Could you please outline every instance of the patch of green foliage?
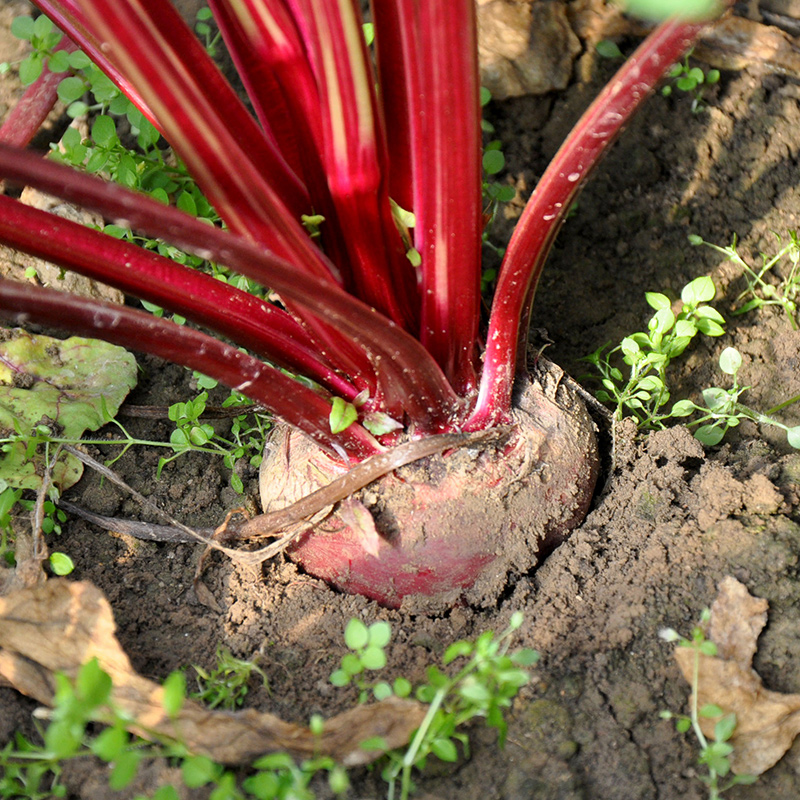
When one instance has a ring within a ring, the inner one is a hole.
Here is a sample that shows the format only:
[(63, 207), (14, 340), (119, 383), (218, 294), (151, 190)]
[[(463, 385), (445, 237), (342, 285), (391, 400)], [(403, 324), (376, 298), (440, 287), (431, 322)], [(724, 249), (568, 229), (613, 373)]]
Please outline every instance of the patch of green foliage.
[(249, 682), (254, 675), (259, 676), (265, 688), (268, 688), (268, 680), (266, 675), (256, 662), (236, 658), (227, 648), (219, 647), (216, 653), (216, 666), (210, 672), (194, 664), (193, 669), (197, 676), (198, 689), (190, 695), (210, 709), (219, 708), (232, 711), (242, 706), (249, 690)]
[[(457, 761), (459, 743), (465, 754), (469, 754), (469, 737), (460, 728), (475, 717), (484, 717), (490, 726), (498, 730), (500, 746), (504, 744), (507, 733), (504, 711), (518, 691), (531, 680), (527, 668), (538, 662), (538, 655), (534, 650), (524, 649), (509, 653), (510, 639), (523, 623), (523, 615), (519, 612), (513, 614), (507, 629), (498, 636), (489, 630), (473, 642), (464, 640), (453, 643), (445, 651), (442, 662), (445, 667), (460, 661), (460, 668), (451, 676), (435, 666), (428, 667), (427, 682), (414, 690), (413, 697), (429, 706), (427, 714), (406, 751), (391, 751), (382, 773), (389, 786), (388, 799), (393, 800), (398, 790), (400, 799), (406, 800), (412, 790), (412, 769), (423, 769), (430, 754), (446, 762)], [(377, 622), (368, 627), (357, 618), (349, 622), (345, 632), (345, 641), (352, 652), (342, 657), (341, 666), (330, 677), (334, 685), (343, 686), (353, 683), (359, 688), (360, 702), (365, 702), (370, 693), (378, 700), (392, 696), (409, 697), (413, 687), (406, 678), (398, 678), (391, 684), (385, 681), (369, 684), (364, 677), (364, 672), (382, 669), (386, 663), (384, 648), (389, 642), (391, 634), (389, 623)], [(366, 750), (382, 746), (378, 740), (361, 743)]]
[[(698, 333), (716, 337), (724, 333), (724, 318), (707, 303), (715, 297), (716, 289), (710, 278), (700, 277), (687, 284), (681, 292), (681, 304), (677, 313), (672, 311), (672, 303), (666, 295), (655, 292), (645, 293), (646, 301), (656, 312), (648, 323), (647, 330), (627, 336), (612, 350), (607, 343), (584, 359), (597, 369), (603, 388), (595, 393), (599, 401), (613, 405), (615, 421), (621, 420), (626, 413), (634, 416), (640, 428), (649, 429), (664, 427), (665, 421), (674, 416), (685, 416), (666, 407), (670, 399), (667, 372), (673, 359), (681, 355)], [(613, 363), (618, 355), (627, 369), (627, 376)]]
[[(218, 433), (212, 425), (201, 418), (207, 409), (208, 392), (204, 390), (188, 401), (175, 403), (168, 408), (168, 417), (176, 425), (169, 442), (136, 438), (119, 421), (104, 410), (103, 425), (113, 425), (118, 432), (118, 437), (107, 436), (95, 439), (77, 436), (64, 436), (43, 423), (28, 431), (10, 432), (0, 439), (0, 448), (22, 443), (32, 455), (40, 448), (52, 448), (61, 445), (89, 444), (120, 447), (121, 451), (105, 465), (110, 466), (134, 446), (169, 448), (174, 454), (160, 459), (157, 471), (157, 478), (166, 464), (189, 452), (198, 452), (220, 456), (230, 472), (231, 487), (241, 495), (245, 487), (235, 470), (235, 464), (245, 457), (253, 468), (260, 464), (266, 433), (270, 425), (268, 417), (254, 409), (252, 402), (233, 391), (222, 404), (223, 408), (241, 408), (241, 412), (230, 420), (230, 433), (226, 436)], [(60, 533), (59, 523), (65, 520), (58, 511), (49, 529)], [(55, 511), (47, 505), (45, 511)], [(211, 388), (217, 384), (210, 380)]]
[[(699, 332), (714, 337), (724, 334), (725, 320), (716, 310), (705, 304), (714, 298), (716, 290), (710, 278), (700, 277), (687, 284), (682, 291), (680, 311), (674, 313), (669, 298), (660, 293), (646, 293), (647, 303), (657, 311), (648, 324), (648, 330), (625, 337), (618, 346), (610, 350), (608, 343), (584, 359), (598, 371), (603, 388), (595, 393), (598, 401), (612, 405), (614, 421), (619, 421), (627, 414), (635, 418), (640, 429), (661, 429), (667, 422), (681, 420), (698, 413), (699, 417), (686, 423), (688, 427), (697, 427), (695, 437), (708, 447), (718, 444), (730, 429), (738, 426), (744, 419), (785, 430), (790, 447), (800, 448), (800, 426), (788, 426), (775, 419), (774, 414), (800, 400), (800, 394), (763, 413), (742, 404), (738, 398), (751, 387), (738, 384), (738, 373), (742, 365), (742, 355), (733, 347), (724, 348), (719, 358), (719, 366), (722, 372), (732, 377), (734, 383), (730, 388), (712, 387), (702, 390), (703, 406), (683, 398), (669, 406), (670, 396), (668, 370), (673, 359), (682, 354)], [(627, 375), (616, 364), (620, 357), (627, 370)]]
[(160, 459), (157, 472), (158, 477), (164, 465), (189, 452), (203, 452), (219, 455), (230, 472), (231, 487), (239, 494), (244, 493), (244, 486), (236, 470), (236, 463), (245, 458), (252, 467), (258, 467), (261, 462), (265, 438), (270, 425), (269, 418), (262, 413), (253, 412), (252, 402), (233, 389), (222, 404), (222, 408), (242, 408), (242, 413), (232, 417), (229, 436), (223, 436), (208, 422), (201, 419), (207, 407), (208, 389), (216, 387), (216, 382), (196, 373), (198, 385), (204, 389), (190, 401), (173, 403), (168, 410), (168, 417), (176, 425), (170, 437), (169, 446), (173, 449), (174, 455)]
[(738, 398), (751, 387), (739, 385), (738, 373), (742, 365), (742, 355), (734, 348), (728, 347), (723, 350), (719, 358), (719, 366), (722, 372), (732, 377), (733, 383), (731, 388), (710, 387), (702, 391), (705, 406), (699, 406), (688, 400), (680, 401), (673, 406), (672, 416), (687, 416), (698, 411), (701, 417), (688, 423), (689, 428), (698, 425), (695, 435), (704, 445), (711, 446), (718, 444), (724, 437), (728, 430), (738, 426), (742, 420), (749, 420), (759, 424), (773, 426), (786, 432), (788, 445), (800, 450), (800, 426), (789, 427), (776, 419), (771, 415), (800, 399), (800, 394), (763, 414), (740, 403)]
[[(0, 798), (40, 800), (67, 796), (67, 788), (61, 781), (64, 763), (72, 759), (96, 757), (109, 765), (109, 786), (116, 791), (130, 786), (145, 759), (168, 758), (179, 767), (184, 785), (190, 789), (206, 788), (210, 800), (313, 800), (312, 779), (320, 773), (326, 774), (330, 791), (338, 797), (346, 792), (351, 782), (345, 769), (328, 757), (316, 757), (298, 763), (286, 753), (272, 753), (256, 759), (243, 777), (204, 756), (190, 753), (180, 740), (149, 732), (147, 741), (129, 734), (128, 729), (142, 725), (116, 709), (111, 699), (112, 681), (94, 658), (82, 667), (74, 683), (58, 674), (54, 705), (36, 743), (19, 734), (0, 753)], [(468, 753), (468, 736), (457, 728), (480, 716), (499, 731), (501, 745), (507, 736), (504, 712), (521, 686), (531, 679), (526, 668), (535, 664), (539, 656), (532, 650), (509, 651), (511, 635), (523, 624), (522, 613), (515, 613), (507, 630), (497, 636), (489, 630), (474, 641), (460, 641), (448, 646), (443, 658), (444, 666), (460, 664), (452, 676), (431, 665), (427, 682), (414, 690), (406, 678), (369, 685), (358, 681), (365, 671), (382, 669), (386, 664), (385, 648), (392, 638), (389, 623), (377, 622), (368, 627), (358, 619), (349, 621), (344, 637), (351, 651), (331, 678), (335, 685), (344, 686), (354, 681), (361, 687), (363, 702), (369, 694), (377, 698), (414, 696), (429, 707), (426, 716), (408, 748), (387, 753), (383, 774), (389, 784), (389, 798), (394, 798), (399, 779), (400, 798), (407, 798), (412, 788), (411, 770), (424, 767), (428, 756), (455, 762), (458, 742)], [(198, 669), (203, 688), (195, 696), (213, 707), (234, 708), (242, 703), (244, 689), (253, 672), (264, 675), (254, 663), (233, 658), (229, 652), (219, 650), (217, 668), (208, 673)], [(187, 696), (185, 673), (175, 671), (163, 682), (163, 708), (176, 723)], [(153, 800), (175, 800), (179, 795), (176, 786), (163, 785), (152, 796)], [(325, 722), (316, 715), (310, 721), (311, 731), (320, 736)], [(365, 749), (382, 748), (382, 741), (372, 740), (360, 744)]]
[[(667, 74), (667, 83), (661, 88), (661, 94), (665, 97), (670, 97), (675, 89), (690, 96), (692, 100), (691, 109), (693, 113), (698, 114), (706, 108), (704, 98), (707, 88), (719, 82), (721, 76), (719, 70), (712, 68), (705, 70), (698, 66), (692, 66), (689, 61), (693, 51), (689, 51), (681, 62), (673, 65)], [(625, 58), (619, 47), (613, 40), (607, 39), (597, 42), (595, 49), (598, 55), (602, 58), (614, 60)]]
[[(15, 526), (22, 515), (32, 518), (35, 511), (36, 501), (25, 496), (26, 491), (9, 485), (4, 479), (0, 479), (0, 558), (4, 561), (6, 566), (12, 567), (16, 565), (15, 550), (16, 533)], [(41, 533), (60, 535), (62, 525), (66, 520), (66, 515), (57, 505), (60, 490), (51, 485), (46, 497), (41, 504), (39, 523)], [(61, 576), (69, 574), (74, 570), (74, 563), (68, 555), (59, 551), (54, 551), (49, 555), (48, 562), (53, 574)]]

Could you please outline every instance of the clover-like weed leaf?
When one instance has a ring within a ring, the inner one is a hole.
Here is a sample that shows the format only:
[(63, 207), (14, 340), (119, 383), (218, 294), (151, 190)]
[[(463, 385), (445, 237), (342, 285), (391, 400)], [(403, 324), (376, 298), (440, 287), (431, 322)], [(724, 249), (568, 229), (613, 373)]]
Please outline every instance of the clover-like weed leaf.
[(345, 643), (350, 649), (357, 650), (366, 646), (369, 641), (369, 631), (363, 622), (353, 617), (348, 623), (345, 630)]
[(391, 627), (389, 623), (384, 621), (378, 621), (369, 626), (368, 632), (370, 645), (377, 648), (382, 648), (389, 644), (391, 637)]
[(719, 443), (722, 439), (726, 429), (720, 425), (704, 425), (697, 429), (695, 436), (701, 443), (707, 446), (713, 446)]
[(646, 292), (645, 295), (646, 302), (657, 311), (662, 309), (671, 307), (671, 302), (667, 296), (658, 292)]
[(681, 296), (682, 301), (687, 305), (694, 306), (702, 302), (708, 302), (714, 299), (716, 291), (713, 281), (709, 276), (702, 276), (695, 279), (685, 286), (682, 291)]
[(724, 349), (719, 358), (720, 369), (727, 374), (732, 375), (737, 374), (742, 365), (742, 357), (736, 348), (728, 347)]

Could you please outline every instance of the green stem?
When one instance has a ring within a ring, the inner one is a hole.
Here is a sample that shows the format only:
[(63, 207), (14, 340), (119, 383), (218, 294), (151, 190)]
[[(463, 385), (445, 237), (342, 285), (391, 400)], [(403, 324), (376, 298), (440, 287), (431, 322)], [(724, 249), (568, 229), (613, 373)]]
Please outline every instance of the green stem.
[[(701, 752), (706, 752), (708, 748), (708, 741), (704, 735), (699, 724), (698, 703), (699, 672), (700, 654), (699, 649), (695, 643), (693, 647), (694, 656), (693, 660), (692, 683), (692, 689), (690, 703), (690, 713), (692, 726), (701, 748)], [(717, 779), (716, 769), (709, 765), (709, 778), (710, 800), (718, 800), (718, 794), (716, 789)]]
[(800, 401), (800, 393), (781, 403), (766, 411), (765, 414), (770, 416), (787, 407), (799, 401)]
[(417, 754), (437, 711), (453, 684), (449, 684), (439, 689), (429, 707), (427, 713), (402, 761), (402, 774), (401, 800), (407, 800), (410, 792), (410, 780), (411, 770), (415, 762)]

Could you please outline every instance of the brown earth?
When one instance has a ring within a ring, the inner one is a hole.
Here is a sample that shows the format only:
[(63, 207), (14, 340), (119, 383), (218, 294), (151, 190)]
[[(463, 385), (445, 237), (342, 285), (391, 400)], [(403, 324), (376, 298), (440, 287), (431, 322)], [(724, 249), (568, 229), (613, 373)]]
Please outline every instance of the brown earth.
[[(745, 423), (720, 446), (706, 451), (679, 426), (636, 441), (625, 428), (587, 520), (534, 572), (513, 578), (493, 607), (463, 606), (435, 616), (384, 609), (362, 598), (339, 594), (280, 558), (255, 571), (214, 555), (203, 579), (222, 610), (201, 605), (191, 587), (199, 548), (139, 542), (71, 518), (56, 546), (76, 561), (75, 579), (92, 580), (105, 591), (115, 611), (120, 639), (138, 671), (155, 679), (188, 664), (212, 665), (219, 644), (244, 658), (258, 657), (270, 680), (270, 692), (254, 688), (247, 703), (294, 721), (306, 721), (312, 713), (333, 714), (353, 705), (354, 692), (332, 688), (327, 678), (345, 652), (341, 633), (348, 619), (388, 620), (394, 629), (385, 674), (419, 680), (451, 641), (502, 628), (515, 610), (526, 615), (517, 643), (539, 650), (543, 659), (511, 710), (508, 745), (499, 751), (494, 733), (475, 727), (471, 757), (452, 765), (433, 763), (419, 781), (419, 798), (441, 799), (667, 800), (708, 796), (698, 776), (696, 743), (659, 718), (660, 709), (685, 710), (689, 690), (658, 631), (666, 625), (686, 633), (714, 598), (719, 579), (731, 573), (771, 605), (768, 625), (754, 663), (770, 690), (800, 692), (800, 454), (789, 449), (781, 432)], [(555, 341), (546, 354), (579, 379), (586, 371), (580, 357), (645, 325), (650, 313), (643, 292), (653, 290), (677, 296), (686, 281), (711, 274), (720, 289), (715, 305), (730, 321), (725, 337), (697, 342), (675, 367), (675, 396), (698, 398), (703, 387), (726, 384), (715, 362), (724, 346), (735, 345), (744, 356), (745, 403), (764, 410), (800, 393), (800, 334), (773, 308), (729, 317), (742, 282), (735, 268), (709, 249), (689, 247), (687, 233), (724, 245), (737, 233), (743, 255), (774, 250), (774, 235), (798, 227), (797, 159), (800, 146), (800, 88), (795, 80), (750, 70), (725, 74), (701, 114), (693, 114), (686, 96), (651, 99), (582, 194), (579, 207), (562, 232), (539, 289), (533, 320)], [(529, 190), (579, 114), (616, 66), (599, 59), (589, 85), (576, 84), (554, 96), (510, 100), (490, 108), (514, 180)], [(154, 478), (159, 452), (138, 449), (115, 467), (129, 482), (189, 525), (217, 525), (225, 510), (241, 503), (218, 463), (199, 457), (179, 459)], [(142, 379), (131, 402), (165, 406), (191, 392), (185, 371), (144, 358)], [(756, 784), (731, 790), (729, 797), (768, 800), (800, 797), (800, 743)], [(89, 475), (68, 496), (100, 514), (135, 517), (140, 509), (119, 491)], [(33, 704), (10, 689), (0, 689), (0, 744), (18, 729), (31, 733)], [(105, 768), (86, 762), (68, 770), (72, 797), (107, 797)], [(354, 799), (386, 796), (377, 774), (354, 772)], [(167, 422), (123, 419), (135, 435), (168, 438)], [(782, 411), (783, 422), (800, 425), (800, 405)], [(241, 472), (248, 492), (258, 489), (255, 470)], [(161, 772), (155, 764), (149, 776), (151, 791)]]

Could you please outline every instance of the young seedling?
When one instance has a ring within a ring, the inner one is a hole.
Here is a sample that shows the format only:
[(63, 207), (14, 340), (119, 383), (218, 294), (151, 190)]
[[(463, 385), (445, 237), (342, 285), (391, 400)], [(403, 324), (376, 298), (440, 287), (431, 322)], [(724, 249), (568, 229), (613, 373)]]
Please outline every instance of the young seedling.
[(331, 674), (330, 681), (335, 686), (342, 687), (353, 683), (359, 688), (359, 702), (366, 702), (371, 689), (377, 700), (384, 699), (392, 694), (402, 697), (408, 696), (411, 687), (405, 679), (399, 679), (394, 688), (382, 683), (372, 687), (364, 678), (364, 672), (382, 670), (386, 665), (386, 657), (384, 649), (391, 639), (391, 628), (389, 623), (381, 621), (373, 623), (368, 627), (356, 617), (347, 623), (344, 634), (345, 643), (352, 652), (343, 657), (339, 668)]
[(676, 64), (669, 70), (668, 75), (672, 82), (661, 88), (662, 95), (666, 97), (671, 95), (674, 87), (692, 97), (691, 109), (693, 113), (699, 113), (705, 109), (704, 98), (706, 88), (718, 82), (720, 78), (720, 71), (712, 68), (705, 71), (699, 67), (690, 65), (689, 60), (692, 54), (690, 50), (681, 62)]
[(511, 638), (523, 623), (522, 612), (514, 612), (507, 629), (498, 635), (488, 630), (473, 642), (462, 640), (449, 645), (443, 657), (445, 667), (464, 658), (463, 666), (451, 677), (434, 666), (428, 667), (428, 683), (417, 688), (415, 696), (430, 707), (413, 740), (405, 751), (389, 753), (390, 762), (382, 774), (389, 784), (388, 800), (394, 800), (398, 782), (400, 800), (407, 800), (412, 789), (412, 769), (422, 769), (431, 754), (444, 761), (453, 762), (458, 758), (457, 742), (469, 754), (469, 739), (466, 733), (457, 729), (476, 717), (484, 717), (489, 725), (497, 729), (500, 747), (504, 746), (507, 730), (504, 714), (521, 687), (529, 683), (530, 675), (526, 668), (537, 663), (539, 656), (534, 650), (522, 649), (509, 653)]
[[(723, 247), (704, 241), (700, 236), (692, 235), (688, 238), (692, 245), (705, 245), (719, 252), (742, 269), (747, 282), (747, 288), (736, 298), (736, 304), (742, 303), (732, 314), (736, 315), (743, 314), (751, 310), (770, 305), (780, 306), (785, 312), (793, 330), (798, 330), (797, 311), (797, 302), (800, 295), (800, 243), (795, 230), (789, 230), (788, 240), (775, 255), (769, 256), (761, 252), (762, 265), (758, 271), (750, 267), (737, 252), (737, 238), (734, 233), (731, 245)], [(765, 280), (770, 277), (774, 280), (784, 259), (788, 263), (777, 278), (777, 284)], [(781, 237), (775, 233), (778, 244), (782, 243)]]
[[(364, 529), (332, 520), (333, 547), (316, 532), (293, 543), (290, 553), (303, 567), (341, 587), (395, 606), (411, 593), (452, 597), (452, 589), (468, 589), (504, 552), (490, 531), (504, 530), (501, 520), (453, 529), (444, 526), (446, 498), (482, 497), (516, 485), (539, 460), (525, 448), (546, 435), (550, 483), (534, 482), (544, 494), (526, 502), (537, 537), (559, 538), (586, 512), (597, 472), (596, 449), (588, 422), (582, 431), (558, 424), (534, 386), (529, 437), (512, 405), (513, 388), (526, 386), (525, 351), (531, 306), (543, 263), (580, 186), (634, 112), (701, 32), (702, 22), (670, 20), (655, 30), (588, 110), (542, 177), (505, 252), (487, 322), (482, 321), (483, 168), (497, 169), (500, 153), (492, 145), (482, 154), (474, 0), (388, 0), (373, 4), (375, 59), (364, 41), (358, 4), (350, 0), (283, 2), (276, 0), (213, 0), (209, 3), (245, 87), (256, 119), (222, 76), (193, 32), (166, 0), (37, 0), (37, 4), (167, 141), (221, 221), (217, 226), (163, 201), (196, 196), (172, 173), (147, 196), (13, 147), (0, 146), (0, 175), (90, 208), (117, 226), (235, 272), (271, 292), (255, 296), (123, 239), (92, 231), (0, 195), (0, 241), (107, 283), (211, 331), (220, 338), (126, 307), (113, 307), (10, 281), (0, 281), (0, 311), (6, 318), (59, 325), (174, 360), (237, 389), (316, 442), (311, 461), (320, 484), (371, 459), (392, 466), (391, 448), (404, 437), (426, 449), (457, 435), (462, 446), (480, 439), (487, 456), (475, 474), (455, 470), (423, 508), (397, 518), (398, 537), (364, 535)], [(93, 143), (72, 142), (72, 159), (137, 180), (138, 167), (115, 157), (118, 136), (103, 113), (92, 123)], [(290, 437), (287, 464), (305, 464), (305, 439)], [(513, 422), (509, 442), (497, 448), (497, 433)], [(702, 11), (713, 16), (721, 9), (707, 2)], [(22, 138), (0, 130), (0, 142)]]
[[(208, 391), (202, 391), (191, 400), (172, 404), (168, 410), (168, 417), (176, 425), (168, 443), (174, 451), (174, 455), (160, 459), (157, 471), (158, 478), (164, 465), (189, 452), (202, 452), (220, 455), (226, 468), (230, 471), (231, 485), (237, 493), (243, 494), (244, 487), (241, 479), (235, 470), (236, 463), (245, 458), (251, 467), (258, 467), (261, 462), (265, 438), (270, 426), (268, 418), (252, 410), (252, 403), (239, 393), (233, 391), (222, 404), (222, 408), (242, 408), (243, 413), (232, 417), (229, 438), (220, 434), (210, 422), (204, 420), (203, 416), (207, 409)], [(203, 384), (212, 388), (216, 382), (201, 377)]]
[[(731, 770), (730, 758), (733, 748), (729, 741), (736, 729), (736, 714), (726, 714), (719, 706), (712, 704), (699, 705), (698, 696), (700, 656), (717, 656), (717, 647), (715, 643), (707, 639), (702, 626), (695, 626), (689, 640), (670, 628), (663, 629), (659, 634), (663, 640), (693, 650), (693, 666), (689, 715), (679, 714), (666, 710), (660, 713), (661, 719), (674, 720), (678, 732), (683, 733), (693, 730), (700, 746), (698, 764), (708, 772), (700, 778), (709, 788), (709, 800), (717, 800), (733, 786), (753, 784), (757, 779), (756, 775), (740, 774), (729, 777)], [(701, 718), (716, 719), (714, 730), (714, 741), (709, 741), (700, 727)], [(705, 609), (700, 621), (705, 622), (710, 618), (710, 611)]]
[(259, 676), (265, 688), (269, 688), (267, 676), (256, 662), (235, 658), (227, 648), (218, 647), (216, 654), (216, 667), (209, 672), (197, 665), (192, 666), (197, 675), (198, 690), (190, 696), (212, 709), (219, 707), (231, 711), (242, 706), (249, 689), (249, 683), (254, 674)]
[(751, 387), (739, 385), (738, 373), (742, 365), (742, 356), (735, 348), (729, 347), (724, 349), (719, 358), (719, 365), (721, 370), (732, 377), (733, 385), (728, 389), (713, 387), (703, 390), (704, 407), (687, 400), (677, 402), (672, 408), (671, 415), (675, 417), (687, 416), (698, 411), (702, 416), (688, 423), (689, 427), (700, 426), (695, 432), (695, 437), (705, 445), (710, 446), (718, 444), (724, 437), (728, 430), (738, 426), (741, 420), (747, 419), (761, 425), (769, 425), (785, 431), (788, 443), (792, 448), (800, 449), (800, 425), (792, 427), (786, 425), (771, 416), (791, 404), (800, 400), (800, 394), (763, 413), (759, 412), (741, 404), (738, 398)]
[[(800, 447), (800, 426), (786, 426), (772, 415), (800, 400), (800, 396), (794, 397), (763, 413), (741, 404), (738, 397), (751, 387), (739, 385), (737, 376), (742, 364), (741, 354), (734, 348), (725, 348), (719, 356), (719, 368), (734, 379), (731, 389), (713, 387), (703, 390), (704, 407), (688, 399), (676, 401), (667, 411), (670, 396), (668, 372), (671, 361), (683, 352), (698, 332), (715, 337), (723, 334), (725, 321), (717, 311), (704, 303), (714, 298), (715, 286), (709, 277), (700, 277), (684, 287), (681, 297), (682, 307), (676, 316), (672, 311), (669, 299), (663, 293), (646, 293), (647, 303), (657, 310), (648, 325), (648, 331), (636, 333), (624, 338), (617, 347), (607, 352), (608, 344), (583, 359), (593, 365), (600, 374), (603, 388), (596, 392), (597, 400), (614, 405), (613, 418), (617, 422), (630, 413), (642, 429), (663, 428), (667, 422), (684, 419), (698, 412), (700, 417), (686, 423), (688, 427), (698, 426), (694, 436), (706, 446), (714, 446), (722, 440), (728, 430), (739, 425), (743, 419), (780, 428), (786, 432), (788, 444), (795, 448)], [(623, 363), (629, 368), (627, 379), (613, 362), (615, 354), (621, 354)]]
[[(489, 725), (498, 729), (500, 745), (504, 744), (507, 728), (503, 713), (520, 688), (528, 683), (530, 676), (526, 669), (537, 662), (539, 654), (527, 648), (508, 653), (512, 634), (523, 624), (522, 613), (513, 614), (508, 628), (498, 636), (489, 630), (474, 641), (458, 641), (447, 647), (442, 661), (446, 667), (460, 659), (467, 660), (452, 677), (432, 665), (428, 670), (428, 682), (414, 689), (414, 696), (430, 708), (409, 747), (403, 751), (393, 751), (388, 754), (389, 763), (382, 772), (389, 785), (389, 800), (393, 800), (399, 785), (400, 798), (406, 800), (412, 788), (411, 774), (414, 768), (423, 769), (429, 755), (433, 754), (441, 760), (451, 762), (458, 759), (457, 741), (468, 754), (469, 737), (459, 728), (476, 717), (485, 717)], [(382, 669), (387, 663), (384, 649), (390, 640), (391, 630), (387, 622), (377, 622), (368, 627), (358, 619), (351, 619), (345, 630), (345, 642), (352, 651), (343, 657), (339, 668), (329, 678), (336, 687), (354, 683), (360, 690), (359, 701), (365, 703), (371, 693), (378, 701), (391, 696), (408, 697), (412, 692), (412, 684), (404, 677), (397, 677), (392, 684), (384, 681), (369, 685), (364, 676), (366, 671)], [(381, 740), (369, 740), (361, 744), (366, 749), (383, 747)]]
[(605, 39), (596, 43), (595, 49), (598, 55), (603, 58), (612, 60), (615, 59), (620, 59), (624, 57), (618, 45), (613, 40)]
[[(57, 689), (52, 712), (40, 713), (49, 722), (41, 732), (42, 744), (37, 744), (18, 734), (0, 753), (0, 797), (12, 800), (38, 800), (67, 796), (67, 788), (59, 779), (68, 760), (95, 757), (108, 764), (108, 786), (117, 792), (128, 788), (146, 759), (167, 758), (180, 767), (181, 780), (187, 789), (210, 788), (210, 798), (292, 800), (314, 800), (309, 785), (318, 772), (327, 773), (330, 790), (339, 798), (350, 784), (346, 771), (329, 757), (309, 759), (298, 764), (286, 753), (271, 754), (256, 760), (248, 776), (243, 779), (206, 756), (190, 753), (180, 741), (148, 732), (148, 741), (130, 735), (127, 728), (147, 729), (141, 722), (117, 711), (110, 701), (112, 680), (93, 659), (81, 668), (74, 684), (62, 675), (57, 675)], [(164, 681), (163, 707), (172, 716), (176, 716), (187, 698), (184, 673), (176, 672)], [(181, 796), (174, 785), (162, 785), (152, 794), (150, 800), (177, 800)], [(98, 732), (96, 721), (106, 726)]]
[[(669, 418), (683, 415), (684, 406), (677, 403), (669, 410), (665, 410), (670, 398), (667, 373), (672, 360), (682, 354), (698, 333), (715, 337), (724, 334), (724, 319), (714, 308), (705, 304), (714, 299), (716, 290), (712, 280), (704, 276), (691, 281), (681, 291), (681, 306), (677, 313), (672, 311), (672, 303), (666, 295), (655, 292), (645, 293), (647, 303), (657, 311), (649, 322), (647, 331), (635, 333), (624, 338), (618, 346), (607, 352), (608, 343), (583, 359), (595, 367), (600, 374), (603, 389), (596, 392), (597, 400), (614, 405), (613, 418), (619, 422), (627, 412), (635, 417), (640, 428), (661, 428)], [(627, 379), (620, 368), (612, 363), (616, 354), (620, 354), (628, 370)]]

